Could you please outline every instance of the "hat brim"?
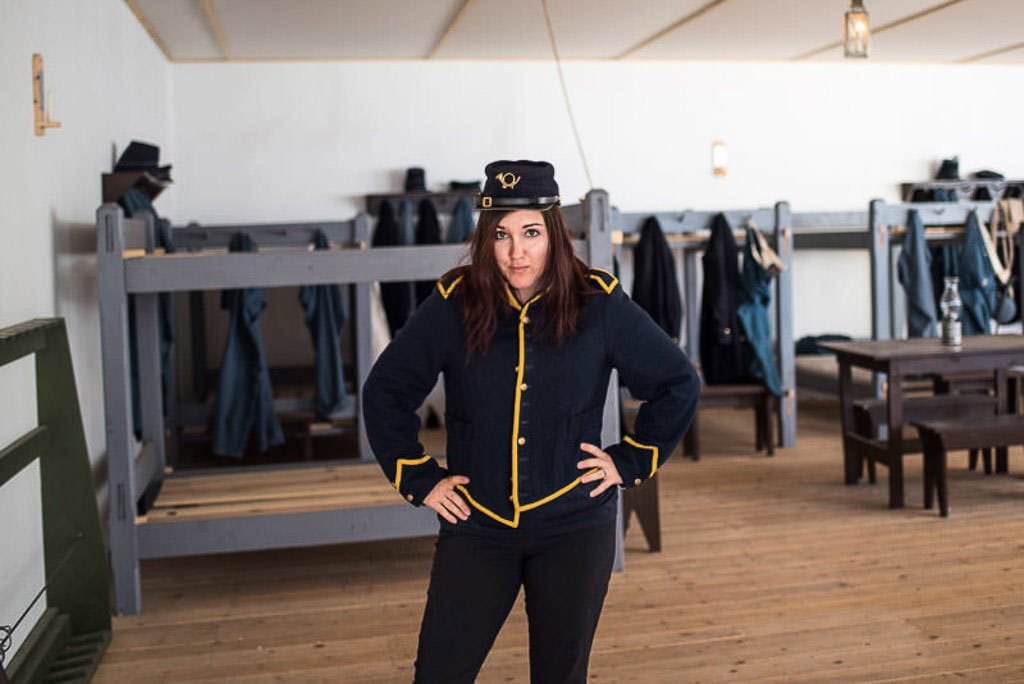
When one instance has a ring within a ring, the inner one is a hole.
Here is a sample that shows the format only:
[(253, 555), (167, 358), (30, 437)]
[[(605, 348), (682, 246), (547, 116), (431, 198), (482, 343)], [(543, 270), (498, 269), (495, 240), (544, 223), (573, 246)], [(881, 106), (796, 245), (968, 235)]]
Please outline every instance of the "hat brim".
[(504, 198), (489, 196), (477, 195), (475, 199), (475, 209), (479, 211), (501, 211), (534, 210), (544, 211), (560, 204), (560, 196), (524, 198)]

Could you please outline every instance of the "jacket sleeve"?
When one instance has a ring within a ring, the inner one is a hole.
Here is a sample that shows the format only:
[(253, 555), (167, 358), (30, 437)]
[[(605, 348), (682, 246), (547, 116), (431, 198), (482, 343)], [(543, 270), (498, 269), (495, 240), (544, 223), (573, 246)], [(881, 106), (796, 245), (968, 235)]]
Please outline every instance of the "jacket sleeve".
[(701, 382), (693, 366), (684, 353), (652, 319), (622, 291), (621, 286), (611, 293), (605, 325), (611, 363), (619, 372), (620, 380), (635, 398), (643, 402), (636, 417), (633, 433), (624, 435), (622, 441), (604, 449), (612, 458), (623, 480), (623, 487), (635, 486), (652, 477), (669, 456), (690, 425), (696, 412)]
[(454, 302), (448, 301), (435, 289), (434, 293), (416, 310), (375, 363), (362, 389), (363, 418), (370, 445), (387, 478), (408, 502), (418, 506), (440, 480), (447, 476), (447, 472), (425, 449), (418, 439), (420, 423), (416, 410), (434, 386), (443, 367), (459, 321)]

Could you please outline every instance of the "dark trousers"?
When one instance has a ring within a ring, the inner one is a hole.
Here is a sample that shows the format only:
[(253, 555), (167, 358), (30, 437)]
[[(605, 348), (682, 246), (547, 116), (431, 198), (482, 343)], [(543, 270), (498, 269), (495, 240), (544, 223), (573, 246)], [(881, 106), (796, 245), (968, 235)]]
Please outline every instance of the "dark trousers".
[(415, 681), (419, 684), (473, 682), (523, 585), (529, 629), (530, 669), (532, 684), (585, 682), (591, 648), (610, 577), (615, 547), (615, 522), (542, 539), (508, 541), (443, 531), (438, 536), (417, 653)]

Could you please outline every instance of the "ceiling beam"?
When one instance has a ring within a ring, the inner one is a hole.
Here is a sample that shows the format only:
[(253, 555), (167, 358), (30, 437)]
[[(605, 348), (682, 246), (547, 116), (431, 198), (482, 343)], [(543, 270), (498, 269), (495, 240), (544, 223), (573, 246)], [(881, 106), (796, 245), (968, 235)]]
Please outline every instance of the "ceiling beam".
[(1024, 42), (1000, 48), (999, 48), (975, 55), (955, 61), (957, 63), (970, 63), (979, 61), (1002, 54), (1019, 50), (1024, 49)]
[[(943, 10), (964, 1), (965, 0), (950, 0), (893, 21), (874, 29), (869, 30), (871, 34), (874, 35), (885, 31), (917, 20), (929, 15)], [(815, 49), (792, 58), (794, 61), (806, 59), (842, 46), (842, 41), (839, 40), (819, 48)]]
[(451, 19), (441, 35), (427, 54), (425, 58), (430, 59), (434, 58), (444, 43), (454, 31), (465, 16), (475, 0), (464, 0), (464, 2)]
[(224, 33), (219, 19), (214, 8), (211, 0), (201, 0), (200, 4), (209, 30), (222, 55), (224, 60), (231, 60), (231, 54), (229, 44)]
[(125, 3), (129, 8), (157, 46), (169, 61), (174, 61), (173, 57), (152, 23), (149, 19), (138, 6), (136, 0), (125, 0)]
[(684, 25), (692, 21), (726, 1), (727, 0), (712, 0), (695, 11), (629, 48), (615, 57), (615, 59), (623, 59), (630, 56), (634, 53), (674, 31)]

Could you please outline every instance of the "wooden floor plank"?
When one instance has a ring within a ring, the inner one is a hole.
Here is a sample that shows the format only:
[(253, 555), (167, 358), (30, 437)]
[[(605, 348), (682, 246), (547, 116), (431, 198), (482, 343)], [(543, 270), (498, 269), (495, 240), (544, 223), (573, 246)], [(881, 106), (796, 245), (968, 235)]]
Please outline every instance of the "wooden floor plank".
[[(648, 553), (634, 521), (626, 540), (626, 572), (613, 576), (591, 663), (591, 682), (1024, 682), (1024, 452), (1011, 449), (1011, 474), (987, 476), (966, 470), (966, 453), (950, 455), (950, 518), (922, 509), (920, 456), (906, 457), (906, 509), (888, 510), (886, 470), (879, 466), (879, 484), (844, 486), (836, 404), (801, 402), (797, 448), (778, 450), (774, 459), (752, 453), (753, 431), (749, 411), (709, 410), (701, 417), (703, 460), (695, 463), (676, 456), (660, 473), (663, 552)], [(143, 614), (115, 619), (114, 639), (94, 681), (301, 682), (409, 682), (434, 540), (424, 539), (147, 561), (142, 562)], [(481, 672), (480, 682), (528, 682), (526, 622), (520, 598)], [(239, 481), (266, 506), (299, 495), (334, 504), (336, 472), (310, 470), (280, 490), (258, 476)], [(204, 482), (181, 494), (208, 498), (203, 505), (236, 506), (244, 497), (218, 499), (216, 483)], [(352, 487), (387, 485), (377, 468), (362, 466), (364, 479)]]

